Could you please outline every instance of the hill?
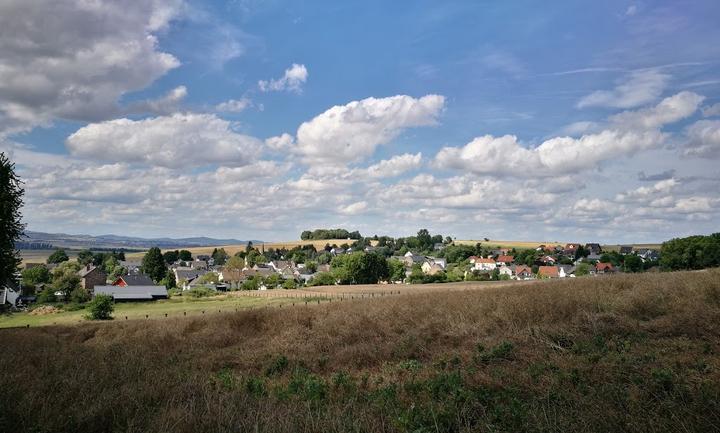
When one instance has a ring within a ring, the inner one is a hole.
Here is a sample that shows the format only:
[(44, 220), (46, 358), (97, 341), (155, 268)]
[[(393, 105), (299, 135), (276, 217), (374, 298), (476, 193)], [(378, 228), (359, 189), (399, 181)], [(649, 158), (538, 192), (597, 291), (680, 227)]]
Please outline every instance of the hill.
[(99, 248), (139, 248), (143, 249), (158, 246), (162, 248), (178, 248), (194, 246), (210, 246), (232, 244), (244, 244), (248, 242), (235, 239), (219, 239), (204, 237), (174, 238), (148, 238), (121, 236), (111, 234), (95, 236), (81, 234), (77, 235), (58, 233), (50, 233), (26, 231), (23, 239), (25, 243), (48, 244), (55, 248), (86, 249)]
[(264, 309), (200, 317), (7, 330), (0, 330), (0, 364), (10, 366), (0, 377), (0, 431), (145, 431), (149, 432), (246, 431), (272, 432), (383, 431), (445, 432), (508, 431), (598, 432), (717, 431), (720, 420), (720, 270), (541, 281), (521, 286), (490, 288), (481, 291), (429, 292), (307, 306)]

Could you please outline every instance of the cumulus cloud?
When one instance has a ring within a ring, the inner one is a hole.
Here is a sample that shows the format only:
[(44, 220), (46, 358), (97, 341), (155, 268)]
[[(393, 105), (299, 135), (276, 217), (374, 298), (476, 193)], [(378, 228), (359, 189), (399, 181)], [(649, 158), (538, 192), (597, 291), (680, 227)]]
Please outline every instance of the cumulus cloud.
[(66, 0), (42, 0), (36, 1), (11, 0), (0, 3), (0, 134), (27, 130), (38, 125), (47, 124), (56, 118), (85, 121), (105, 119), (119, 112), (117, 101), (123, 94), (144, 88), (170, 70), (179, 66), (180, 62), (172, 55), (159, 50), (156, 34), (166, 28), (182, 7), (180, 0), (159, 0), (140, 2), (130, 2)]
[(708, 158), (720, 158), (720, 120), (700, 120), (688, 127), (687, 132), (688, 141), (684, 150), (684, 154), (688, 156)]
[(87, 125), (74, 133), (66, 141), (67, 148), (73, 155), (100, 161), (137, 163), (172, 168), (201, 166), (214, 163), (230, 166), (242, 166), (255, 159), (261, 148), (262, 142), (255, 138), (234, 132), (229, 122), (210, 114), (177, 113), (170, 116), (164, 116), (140, 120), (120, 119)]
[(720, 103), (717, 103), (710, 106), (704, 107), (703, 106), (702, 112), (705, 117), (720, 116)]
[(238, 100), (234, 99), (228, 100), (216, 105), (215, 109), (219, 112), (227, 112), (238, 113), (243, 111), (251, 105), (251, 101), (247, 98), (242, 98)]
[(610, 128), (597, 133), (584, 135), (578, 138), (566, 137), (554, 137), (533, 148), (522, 146), (515, 135), (496, 137), (489, 135), (479, 137), (462, 147), (444, 147), (435, 157), (434, 165), (439, 168), (465, 170), (480, 174), (498, 174), (522, 177), (545, 176), (554, 176), (596, 167), (601, 162), (624, 155), (631, 155), (638, 151), (661, 145), (667, 137), (658, 128), (689, 116), (695, 112), (702, 101), (702, 97), (690, 92), (682, 92), (666, 99), (653, 107), (636, 111), (629, 111), (611, 117)]
[(396, 177), (410, 170), (419, 168), (422, 162), (422, 153), (412, 154), (405, 153), (407, 154), (397, 155), (389, 159), (380, 161), (380, 162), (369, 167), (366, 170), (367, 175), (373, 178), (377, 178)]
[(363, 212), (368, 208), (368, 203), (364, 201), (359, 201), (340, 208), (339, 213), (346, 215), (355, 215)]
[(659, 72), (655, 70), (635, 71), (625, 78), (612, 90), (602, 90), (596, 91), (582, 98), (577, 104), (578, 108), (593, 107), (632, 108), (646, 104), (655, 100), (660, 96), (666, 87), (670, 76)]
[(284, 133), (279, 136), (270, 137), (265, 140), (266, 145), (271, 149), (277, 151), (286, 151), (290, 149), (294, 143), (294, 137), (288, 133)]
[(305, 162), (316, 163), (344, 164), (359, 161), (372, 155), (378, 146), (389, 142), (407, 128), (434, 125), (444, 105), (444, 97), (440, 95), (429, 95), (419, 98), (403, 95), (382, 98), (369, 98), (339, 106), (334, 106), (311, 120), (303, 123), (298, 130), (295, 151), (300, 154)]
[(142, 113), (147, 112), (155, 114), (169, 114), (178, 111), (180, 104), (188, 94), (186, 86), (178, 86), (170, 91), (162, 97), (155, 99), (150, 99), (133, 104), (128, 108), (127, 112)]
[(278, 79), (272, 79), (268, 81), (262, 80), (258, 82), (258, 86), (262, 92), (277, 91), (283, 91), (285, 90), (297, 93), (302, 93), (302, 86), (307, 80), (308, 76), (308, 72), (304, 64), (293, 64), (290, 68), (286, 69), (284, 75)]

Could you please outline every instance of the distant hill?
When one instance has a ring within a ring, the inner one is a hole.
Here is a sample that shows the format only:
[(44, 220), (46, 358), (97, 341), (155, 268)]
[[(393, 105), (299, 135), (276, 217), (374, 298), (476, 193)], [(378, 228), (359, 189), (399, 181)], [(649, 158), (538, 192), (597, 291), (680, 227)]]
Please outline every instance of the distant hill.
[[(120, 236), (111, 234), (98, 236), (57, 233), (50, 233), (26, 231), (21, 246), (35, 244), (50, 245), (54, 248), (71, 248), (75, 249), (92, 248), (149, 248), (155, 246), (166, 249), (171, 248), (198, 247), (245, 244), (249, 241), (233, 239), (218, 239), (206, 237), (174, 238), (147, 238)], [(254, 244), (262, 241), (253, 240)]]

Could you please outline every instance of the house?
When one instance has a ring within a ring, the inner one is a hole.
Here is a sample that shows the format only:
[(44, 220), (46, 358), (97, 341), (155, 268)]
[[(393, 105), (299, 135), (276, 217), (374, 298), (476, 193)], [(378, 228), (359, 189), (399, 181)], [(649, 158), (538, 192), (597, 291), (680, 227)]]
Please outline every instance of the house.
[(541, 278), (558, 278), (560, 277), (558, 269), (556, 266), (540, 266), (538, 270), (538, 277)]
[(619, 253), (624, 255), (631, 254), (633, 250), (633, 247), (631, 246), (624, 245), (619, 247)]
[(574, 257), (577, 251), (581, 246), (581, 244), (573, 243), (567, 243), (563, 249), (563, 254), (567, 256), (572, 256)]
[(143, 274), (131, 274), (129, 275), (123, 275), (118, 277), (111, 285), (114, 286), (124, 287), (131, 286), (147, 286), (155, 284), (149, 277)]
[(488, 258), (476, 258), (474, 262), (474, 270), (485, 271), (491, 271), (496, 269), (497, 265), (496, 261), (492, 259)]
[(569, 265), (557, 265), (558, 269), (559, 277), (562, 278), (571, 277), (575, 277), (574, 273), (575, 271), (575, 266)]
[(595, 273), (598, 274), (613, 273), (616, 271), (612, 264), (610, 263), (606, 263), (598, 262), (595, 266)]
[(245, 276), (241, 270), (237, 269), (232, 269), (224, 268), (218, 272), (219, 280), (224, 282), (231, 283), (238, 283), (244, 280)]
[(15, 288), (7, 286), (0, 286), (0, 306), (9, 305), (13, 307), (17, 306), (20, 300), (21, 296), (20, 291)]
[(533, 279), (534, 277), (532, 270), (530, 267), (523, 265), (519, 265), (514, 268), (515, 278), (518, 280), (524, 280)]
[(659, 260), (660, 256), (659, 252), (657, 250), (649, 249), (638, 249), (637, 251), (636, 249), (636, 254), (644, 260), (642, 261), (648, 261), (648, 260), (652, 261)]
[(183, 268), (178, 267), (173, 270), (174, 274), (175, 274), (176, 284), (184, 290), (186, 290), (190, 288), (189, 282), (190, 283), (201, 276), (207, 273), (207, 271), (199, 269), (195, 269)]
[(273, 268), (276, 272), (281, 272), (286, 268), (293, 266), (293, 263), (289, 261), (279, 260), (273, 260), (268, 263), (269, 266)]
[(588, 243), (585, 245), (585, 249), (591, 254), (596, 254), (598, 255), (602, 253), (602, 249), (599, 243)]
[(501, 265), (499, 268), (499, 275), (505, 275), (511, 278), (513, 275), (513, 271), (510, 267), (505, 265)]
[(551, 266), (555, 264), (556, 263), (556, 259), (554, 257), (547, 255), (539, 259), (539, 262), (545, 265)]
[(107, 281), (107, 274), (99, 267), (93, 266), (92, 264), (88, 264), (77, 272), (80, 278), (81, 287), (87, 291), (88, 293), (92, 294), (95, 286), (100, 285), (105, 285)]
[(496, 263), (500, 266), (510, 266), (514, 261), (514, 256), (504, 255), (499, 255), (496, 260)]
[(420, 255), (416, 255), (410, 251), (409, 251), (399, 260), (404, 263), (406, 267), (410, 267), (417, 263), (418, 264), (422, 264), (426, 259), (424, 256)]
[(444, 269), (447, 267), (447, 262), (445, 258), (426, 257), (426, 262), (428, 261), (432, 263), (432, 264), (436, 264), (440, 266)]
[(128, 273), (139, 272), (141, 268), (142, 264), (141, 261), (120, 261), (120, 265), (127, 270)]
[(148, 301), (160, 299), (168, 299), (168, 293), (165, 286), (152, 285), (114, 286), (95, 286), (94, 295), (107, 295), (112, 296), (114, 301)]
[(338, 247), (333, 247), (335, 248), (331, 248), (329, 252), (330, 252), (331, 255), (335, 256), (344, 254), (346, 252), (345, 249)]
[(435, 243), (433, 246), (433, 250), (436, 251), (441, 251), (445, 249), (445, 244), (441, 242), (442, 243)]
[(438, 264), (430, 261), (427, 261), (423, 263), (421, 267), (424, 274), (429, 275), (434, 275), (444, 271), (444, 268)]

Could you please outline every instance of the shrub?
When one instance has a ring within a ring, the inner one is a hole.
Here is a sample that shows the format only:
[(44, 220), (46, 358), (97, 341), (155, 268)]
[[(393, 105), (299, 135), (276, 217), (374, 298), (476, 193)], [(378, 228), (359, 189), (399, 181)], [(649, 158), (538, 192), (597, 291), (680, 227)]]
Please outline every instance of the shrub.
[(169, 297), (176, 296), (182, 296), (182, 290), (176, 287), (168, 290), (168, 295)]
[(216, 290), (206, 287), (197, 287), (192, 289), (185, 292), (186, 295), (195, 298), (215, 296), (218, 292)]
[(87, 318), (91, 320), (111, 320), (112, 318), (111, 314), (114, 310), (113, 302), (113, 298), (108, 295), (97, 295), (88, 305), (89, 314), (88, 314)]
[(70, 301), (74, 303), (79, 304), (83, 303), (89, 300), (90, 296), (86, 290), (80, 287), (77, 287), (71, 291), (70, 296)]
[(55, 296), (55, 292), (51, 287), (47, 287), (39, 293), (37, 298), (37, 302), (40, 303), (52, 303), (57, 301), (57, 297)]

